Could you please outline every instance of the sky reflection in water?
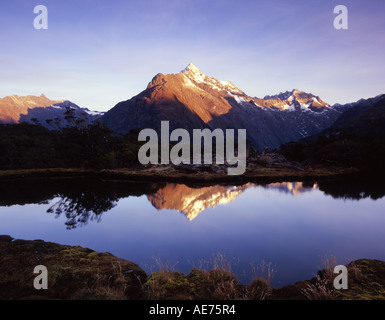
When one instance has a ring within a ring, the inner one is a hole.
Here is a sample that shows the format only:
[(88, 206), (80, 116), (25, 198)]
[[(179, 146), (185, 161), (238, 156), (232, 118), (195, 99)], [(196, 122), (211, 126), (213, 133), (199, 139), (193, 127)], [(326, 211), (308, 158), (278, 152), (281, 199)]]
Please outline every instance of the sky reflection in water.
[(20, 190), (20, 185), (6, 187), (13, 198), (4, 191), (0, 199), (0, 234), (8, 234), (15, 238), (28, 239), (41, 239), (62, 244), (77, 245), (112, 254), (136, 262), (148, 272), (157, 271), (154, 256), (175, 266), (177, 270), (187, 273), (194, 267), (199, 267), (214, 254), (221, 252), (232, 263), (234, 271), (242, 282), (250, 281), (252, 270), (250, 263), (271, 262), (276, 272), (272, 284), (277, 287), (312, 277), (322, 265), (322, 259), (331, 255), (337, 256), (337, 263), (344, 264), (356, 259), (369, 258), (385, 260), (385, 219), (384, 208), (385, 201), (381, 192), (354, 187), (349, 183), (339, 188), (339, 184), (287, 183), (276, 183), (263, 186), (250, 183), (238, 186), (205, 186), (195, 187), (173, 184), (150, 185), (102, 183), (99, 187), (92, 183), (58, 182), (44, 187), (31, 182), (38, 191), (35, 196), (26, 197), (26, 191), (18, 198), (12, 190)]

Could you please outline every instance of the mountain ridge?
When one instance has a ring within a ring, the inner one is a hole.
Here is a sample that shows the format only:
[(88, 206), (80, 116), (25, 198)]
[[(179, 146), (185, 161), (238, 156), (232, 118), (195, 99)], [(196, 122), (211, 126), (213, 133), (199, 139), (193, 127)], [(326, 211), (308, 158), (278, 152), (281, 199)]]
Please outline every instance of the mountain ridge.
[(352, 103), (330, 105), (322, 100), (319, 96), (296, 89), (285, 91), (275, 95), (267, 95), (262, 98), (249, 96), (231, 81), (223, 81), (205, 74), (191, 62), (186, 68), (175, 74), (167, 74), (159, 73), (154, 76), (143, 91), (128, 100), (122, 101), (106, 112), (97, 112), (82, 108), (68, 100), (51, 100), (43, 94), (39, 96), (10, 96), (0, 99), (0, 123), (13, 123), (26, 122), (41, 125), (51, 130), (59, 129), (64, 127), (89, 125), (99, 120), (119, 134), (125, 134), (135, 129), (153, 128), (160, 133), (160, 123), (165, 120), (170, 122), (170, 130), (184, 128), (190, 132), (195, 129), (246, 129), (248, 139), (257, 150), (272, 149), (278, 148), (283, 144), (316, 135), (332, 126), (343, 114), (370, 99), (362, 99)]
[(52, 100), (42, 94), (39, 96), (29, 95), (25, 96), (13, 95), (0, 98), (0, 123), (13, 124), (24, 122), (35, 124), (39, 124), (51, 130), (54, 130), (69, 126), (83, 126), (88, 125), (94, 122), (104, 113), (92, 111), (86, 108), (82, 108), (68, 100)]
[(43, 93), (39, 96), (28, 95), (26, 96), (21, 96), (17, 95), (7, 96), (3, 98), (0, 98), (0, 122), (9, 123), (17, 123), (20, 119), (20, 115), (25, 115), (28, 113), (28, 109), (32, 109), (36, 107), (40, 107), (44, 108), (60, 103), (64, 102), (66, 100), (51, 100), (47, 98)]
[(121, 134), (127, 133), (133, 129), (153, 128), (160, 133), (160, 122), (167, 119), (170, 123), (170, 130), (181, 128), (188, 130), (208, 128), (213, 129), (247, 129), (248, 138), (256, 149), (275, 148), (289, 141), (297, 141), (302, 138), (319, 132), (328, 127), (340, 116), (341, 112), (332, 108), (317, 96), (297, 90), (293, 90), (291, 95), (284, 100), (279, 97), (271, 97), (264, 99), (249, 96), (230, 81), (221, 81), (214, 77), (209, 77), (193, 64), (189, 64), (185, 69), (175, 74), (166, 74), (159, 73), (150, 81), (145, 90), (128, 100), (120, 102), (101, 117), (101, 121), (113, 130)]

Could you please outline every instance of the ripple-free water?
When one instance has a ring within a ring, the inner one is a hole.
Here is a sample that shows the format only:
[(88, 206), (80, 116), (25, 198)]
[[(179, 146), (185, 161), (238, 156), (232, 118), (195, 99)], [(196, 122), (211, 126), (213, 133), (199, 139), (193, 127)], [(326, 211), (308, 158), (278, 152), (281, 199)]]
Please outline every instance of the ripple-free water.
[(385, 200), (382, 193), (371, 184), (367, 186), (350, 183), (329, 182), (317, 183), (287, 182), (262, 185), (251, 183), (240, 185), (189, 186), (181, 184), (156, 184), (132, 182), (103, 182), (80, 179), (63, 179), (59, 180), (34, 180), (0, 183), (0, 234), (10, 235), (14, 238), (30, 240), (38, 239), (68, 245), (78, 245), (102, 252), (109, 252), (116, 256), (135, 262), (148, 272), (158, 271), (156, 260), (187, 274), (193, 267), (209, 267), (210, 258), (219, 253), (225, 256), (238, 278), (245, 283), (249, 282), (253, 274), (253, 265), (258, 268), (263, 261), (274, 269), (273, 287), (278, 287), (298, 281), (312, 278), (327, 257), (335, 256), (339, 264), (346, 264), (353, 260), (364, 258), (385, 260)]

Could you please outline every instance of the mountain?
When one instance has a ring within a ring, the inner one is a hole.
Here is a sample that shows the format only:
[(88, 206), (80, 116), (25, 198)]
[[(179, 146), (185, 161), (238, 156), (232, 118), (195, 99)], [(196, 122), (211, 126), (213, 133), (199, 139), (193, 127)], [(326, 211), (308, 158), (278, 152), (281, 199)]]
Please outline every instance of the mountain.
[(295, 143), (291, 143), (281, 146), (281, 150), (287, 159), (315, 164), (325, 164), (350, 168), (356, 168), (369, 173), (375, 173), (376, 175), (385, 174), (384, 166), (385, 160), (385, 95), (380, 95), (376, 97), (368, 99), (362, 99), (355, 103), (344, 105), (338, 105), (335, 107), (346, 109), (336, 121), (328, 128), (319, 133), (303, 139)]
[(17, 96), (19, 95), (10, 96), (0, 99), (0, 122), (5, 123), (19, 123), (21, 115), (27, 115), (29, 110), (38, 107), (45, 108), (56, 104), (64, 102), (64, 100), (60, 100), (56, 101), (48, 99), (43, 93), (40, 97), (28, 95), (30, 96)]
[(254, 98), (253, 101), (257, 104), (267, 107), (275, 107), (284, 110), (288, 109), (296, 102), (300, 105), (305, 107), (315, 112), (322, 112), (324, 107), (329, 107), (329, 105), (323, 101), (322, 101), (320, 97), (295, 89), (294, 90), (281, 93), (277, 95), (271, 96), (266, 96), (262, 99)]
[(250, 97), (230, 81), (222, 81), (204, 74), (195, 65), (191, 64), (177, 74), (157, 74), (150, 82), (145, 90), (128, 100), (119, 103), (102, 117), (101, 121), (109, 127), (119, 133), (124, 134), (134, 129), (152, 128), (160, 132), (160, 122), (167, 119), (170, 123), (170, 129), (183, 128), (188, 130), (208, 128), (212, 130), (217, 128), (224, 129), (246, 129), (248, 138), (258, 150), (262, 150), (267, 147), (275, 148), (286, 142), (295, 141), (319, 132), (328, 127), (340, 116), (342, 112), (330, 106), (317, 96), (297, 90), (288, 91), (275, 96), (267, 96), (263, 98)]
[(359, 101), (342, 105), (338, 104), (334, 105), (333, 108), (343, 111), (334, 123), (329, 127), (318, 133), (300, 140), (299, 142), (307, 144), (315, 142), (322, 137), (335, 138), (348, 135), (353, 136), (360, 136), (374, 134), (385, 134), (385, 93), (372, 98), (366, 99), (360, 99)]
[[(336, 121), (331, 127), (325, 130), (326, 133), (337, 132), (343, 131), (347, 133), (385, 133), (385, 94), (368, 99), (362, 99), (357, 102), (352, 104), (348, 104), (348, 108)], [(346, 109), (346, 105), (341, 107)]]
[(69, 126), (78, 126), (87, 125), (92, 123), (101, 117), (105, 113), (91, 111), (86, 108), (82, 108), (67, 100), (50, 100), (43, 94), (40, 96), (17, 96), (19, 95), (10, 96), (0, 99), (0, 123), (18, 123), (25, 122), (35, 124), (40, 124), (49, 129), (57, 129)]

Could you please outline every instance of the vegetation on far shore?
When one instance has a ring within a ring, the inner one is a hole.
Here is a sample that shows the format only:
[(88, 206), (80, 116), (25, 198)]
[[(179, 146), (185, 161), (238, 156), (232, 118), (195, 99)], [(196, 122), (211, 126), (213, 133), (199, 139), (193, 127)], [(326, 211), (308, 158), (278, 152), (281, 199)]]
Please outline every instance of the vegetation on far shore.
[[(148, 275), (135, 263), (115, 257), (109, 253), (99, 253), (87, 248), (57, 244), (40, 240), (14, 240), (9, 236), (0, 236), (0, 247), (2, 254), (0, 258), (0, 300), (17, 299), (27, 300), (31, 299), (120, 300), (279, 300), (302, 300), (306, 299), (317, 300), (358, 300), (385, 299), (385, 262), (365, 259), (354, 261), (348, 264), (349, 290), (335, 290), (333, 286), (334, 275), (332, 270), (337, 262), (332, 258), (324, 260), (324, 269), (318, 271), (317, 276), (310, 280), (302, 281), (280, 288), (271, 288), (271, 282), (275, 272), (270, 263), (264, 263), (254, 266), (254, 279), (246, 285), (240, 283), (225, 256), (218, 254), (213, 256), (206, 266), (195, 268), (187, 275), (177, 271), (171, 265), (157, 261), (158, 270)], [(38, 264), (45, 265), (48, 270), (48, 290), (36, 290), (33, 286), (33, 280), (37, 275), (33, 273), (33, 269)]]
[(129, 179), (149, 179), (175, 181), (223, 181), (265, 179), (309, 179), (342, 176), (371, 171), (376, 174), (384, 171), (382, 164), (385, 157), (384, 137), (379, 137), (375, 139), (363, 138), (358, 142), (352, 138), (344, 137), (342, 141), (338, 138), (327, 138), (323, 136), (310, 143), (304, 142), (291, 143), (281, 146), (281, 150), (272, 150), (256, 151), (249, 144), (248, 149), (246, 172), (240, 176), (227, 176), (227, 167), (218, 165), (151, 165), (143, 166), (138, 161), (138, 151), (143, 143), (136, 140), (138, 132), (134, 131), (124, 136), (119, 136), (105, 126), (101, 124), (78, 128), (70, 127), (55, 131), (51, 131), (41, 126), (22, 123), (9, 125), (0, 125), (0, 178), (22, 178), (27, 176), (38, 177), (60, 176), (97, 175), (107, 177)]
[(137, 153), (141, 145), (137, 140), (137, 135), (133, 134), (129, 134), (124, 136), (118, 136), (112, 131), (101, 124), (97, 124), (84, 127), (69, 127), (58, 130), (49, 130), (39, 125), (33, 125), (25, 123), (19, 124), (0, 124), (0, 170), (39, 169), (61, 168), (66, 169), (98, 170), (107, 168), (128, 167), (132, 167), (138, 164), (137, 157)]

